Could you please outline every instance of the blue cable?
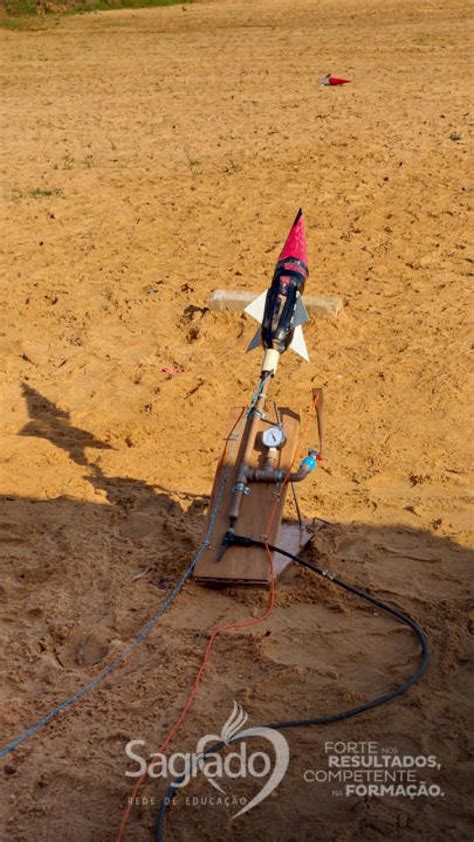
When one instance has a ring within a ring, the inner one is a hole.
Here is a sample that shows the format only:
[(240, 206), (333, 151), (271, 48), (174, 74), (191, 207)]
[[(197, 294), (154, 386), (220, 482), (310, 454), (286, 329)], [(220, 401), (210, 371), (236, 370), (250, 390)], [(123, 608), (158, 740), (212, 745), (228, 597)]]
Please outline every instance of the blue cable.
[(0, 759), (4, 757), (17, 748), (46, 725), (60, 713), (72, 705), (103, 681), (150, 633), (183, 588), (197, 562), (208, 545), (213, 529), (222, 498), (228, 474), (231, 466), (227, 465), (224, 470), (215, 505), (212, 511), (208, 529), (204, 539), (196, 554), (172, 592), (152, 618), (131, 641), (124, 651), (100, 673), (33, 725), (27, 729), (18, 737), (0, 750)]
[(252, 411), (259, 399), (262, 393), (264, 386), (267, 381), (272, 375), (270, 372), (267, 372), (261, 379), (257, 390), (254, 390), (254, 394), (251, 401), (250, 406), (247, 412), (247, 418), (251, 417)]
[(95, 687), (123, 661), (137, 645), (142, 642), (155, 626), (161, 617), (174, 600), (183, 587), (204, 548), (204, 542), (195, 557), (172, 592), (160, 608), (148, 623), (130, 643), (120, 655), (100, 673), (33, 725), (27, 729), (18, 737), (0, 750), (0, 759), (15, 749), (40, 730), (61, 712), (69, 707)]

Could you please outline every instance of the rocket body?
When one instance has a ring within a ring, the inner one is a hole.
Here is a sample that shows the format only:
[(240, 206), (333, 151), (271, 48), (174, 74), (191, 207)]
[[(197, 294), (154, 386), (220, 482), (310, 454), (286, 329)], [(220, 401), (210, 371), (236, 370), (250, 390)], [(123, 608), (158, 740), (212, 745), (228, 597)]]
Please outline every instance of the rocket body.
[(277, 262), (270, 287), (244, 310), (261, 324), (247, 350), (251, 350), (260, 345), (275, 353), (267, 355), (270, 360), (275, 361), (280, 354), (291, 348), (309, 362), (309, 358), (301, 326), (309, 319), (302, 300), (305, 282), (309, 272), (302, 211), (300, 210), (297, 215)]

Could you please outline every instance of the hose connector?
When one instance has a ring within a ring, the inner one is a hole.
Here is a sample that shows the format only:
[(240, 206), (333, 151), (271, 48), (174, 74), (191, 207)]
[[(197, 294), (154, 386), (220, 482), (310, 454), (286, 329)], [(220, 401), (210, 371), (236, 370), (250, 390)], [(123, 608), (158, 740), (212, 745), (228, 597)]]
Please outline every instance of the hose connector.
[(310, 450), (308, 454), (302, 461), (300, 464), (300, 470), (304, 470), (306, 475), (310, 473), (317, 467), (319, 453), (317, 450)]

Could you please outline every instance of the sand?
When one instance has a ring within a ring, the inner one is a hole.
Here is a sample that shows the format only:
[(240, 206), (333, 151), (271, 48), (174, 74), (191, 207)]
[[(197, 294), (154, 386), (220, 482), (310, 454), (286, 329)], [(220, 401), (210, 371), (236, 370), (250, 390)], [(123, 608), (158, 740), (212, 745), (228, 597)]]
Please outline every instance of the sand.
[[(426, 676), (407, 695), (367, 715), (330, 726), (287, 732), (291, 765), (277, 792), (244, 817), (231, 821), (231, 808), (176, 804), (166, 838), (210, 840), (471, 840), (473, 833), (469, 809), (470, 769), (469, 585), (472, 533), (470, 486), (469, 280), (473, 272), (467, 225), (474, 187), (469, 167), (467, 11), (464, 2), (228, 0), (187, 6), (47, 19), (32, 32), (0, 32), (4, 65), (2, 155), (2, 264), (4, 299), (0, 337), (3, 364), (1, 425), (2, 657), (2, 746), (111, 663), (162, 604), (199, 546), (212, 480), (226, 432), (228, 408), (248, 403), (261, 358), (244, 354), (254, 323), (237, 313), (212, 313), (205, 309), (212, 289), (265, 289), (296, 209), (304, 208), (311, 273), (307, 292), (342, 295), (345, 311), (335, 320), (314, 317), (306, 333), (312, 364), (286, 354), (272, 395), (308, 417), (312, 386), (325, 387), (327, 459), (300, 491), (304, 516), (330, 520), (306, 556), (415, 616), (429, 635), (433, 656)], [(189, 583), (154, 631), (106, 681), (3, 760), (2, 838), (12, 840), (113, 840), (131, 787), (124, 743), (140, 737), (155, 751), (185, 702), (214, 624), (254, 618), (266, 609), (266, 591), (232, 589), (219, 593)], [(295, 569), (279, 587), (274, 613), (266, 624), (224, 635), (217, 643), (194, 705), (172, 746), (190, 752), (202, 734), (220, 732), (236, 698), (249, 715), (249, 724), (330, 713), (364, 701), (406, 679), (419, 663), (419, 647), (408, 629)], [(306, 784), (304, 770), (327, 768), (324, 741), (374, 741), (405, 755), (436, 755), (441, 767), (421, 777), (444, 792), (440, 797), (336, 797), (331, 783)], [(154, 783), (142, 790), (156, 804), (133, 809), (127, 839), (150, 840), (163, 785)], [(317, 79), (329, 71), (353, 80), (343, 88), (318, 88)], [(192, 797), (217, 794), (202, 778), (189, 786)], [(313, 420), (301, 454), (315, 438)], [(238, 780), (226, 790), (246, 794)]]

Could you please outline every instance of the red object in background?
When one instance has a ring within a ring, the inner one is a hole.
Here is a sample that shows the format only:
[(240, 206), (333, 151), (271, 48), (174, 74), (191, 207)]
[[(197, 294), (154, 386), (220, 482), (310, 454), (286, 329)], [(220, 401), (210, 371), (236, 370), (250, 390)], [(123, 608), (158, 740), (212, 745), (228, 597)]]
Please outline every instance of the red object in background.
[(352, 80), (345, 79), (341, 77), (334, 76), (328, 73), (319, 81), (320, 86), (334, 86), (343, 85), (351, 82)]
[(177, 368), (171, 367), (163, 367), (159, 370), (163, 373), (169, 374), (174, 376), (179, 374), (184, 373), (185, 369), (184, 368), (176, 367)]
[(351, 82), (351, 80), (349, 80), (342, 78), (334, 76), (329, 76), (327, 83), (328, 85), (332, 86), (343, 85)]

